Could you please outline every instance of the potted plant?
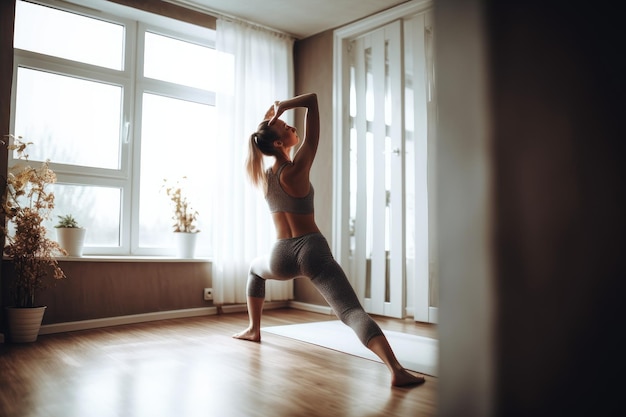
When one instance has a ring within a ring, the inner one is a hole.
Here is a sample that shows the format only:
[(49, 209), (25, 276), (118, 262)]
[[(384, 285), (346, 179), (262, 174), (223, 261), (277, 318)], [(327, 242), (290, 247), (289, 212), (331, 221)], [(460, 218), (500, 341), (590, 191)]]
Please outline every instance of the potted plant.
[[(173, 210), (172, 220), (175, 221), (173, 225), (178, 252), (178, 256), (182, 258), (194, 258), (197, 233), (200, 231), (196, 229), (196, 224), (198, 212), (192, 208), (186, 195), (184, 194), (182, 185), (180, 180), (172, 184), (165, 178), (163, 186), (172, 204)], [(184, 176), (182, 180), (187, 179)]]
[(1, 207), (5, 220), (2, 230), (5, 241), (4, 253), (12, 259), (15, 275), (10, 287), (10, 294), (14, 305), (6, 308), (8, 322), (9, 340), (13, 342), (31, 342), (36, 340), (46, 307), (37, 305), (35, 298), (37, 292), (47, 287), (52, 282), (66, 277), (54, 256), (66, 253), (58, 243), (48, 238), (46, 229), (42, 222), (49, 219), (54, 205), (54, 194), (47, 191), (48, 186), (56, 182), (56, 176), (49, 166), (49, 161), (43, 162), (39, 168), (31, 167), (28, 163), (27, 147), (32, 142), (24, 142), (21, 137), (8, 135), (8, 141), (3, 143), (7, 145), (9, 151), (16, 151), (18, 158), (23, 161), (10, 169), (3, 185)]
[(69, 256), (75, 256), (80, 257), (82, 255), (86, 230), (85, 228), (79, 226), (77, 221), (71, 213), (66, 215), (58, 215), (59, 221), (55, 226), (57, 234), (57, 240), (61, 247), (66, 251)]

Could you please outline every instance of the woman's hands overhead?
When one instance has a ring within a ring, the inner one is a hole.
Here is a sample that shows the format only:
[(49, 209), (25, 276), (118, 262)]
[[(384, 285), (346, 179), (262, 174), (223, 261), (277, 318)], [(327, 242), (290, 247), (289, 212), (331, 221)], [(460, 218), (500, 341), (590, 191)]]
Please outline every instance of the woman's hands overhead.
[(272, 107), (268, 112), (269, 113), (271, 112), (272, 114), (268, 123), (269, 126), (273, 125), (275, 122), (282, 114), (282, 113), (286, 110), (280, 107), (281, 102), (277, 100), (278, 101), (275, 101)]
[(271, 120), (275, 113), (275, 104), (273, 104), (266, 112), (263, 120)]

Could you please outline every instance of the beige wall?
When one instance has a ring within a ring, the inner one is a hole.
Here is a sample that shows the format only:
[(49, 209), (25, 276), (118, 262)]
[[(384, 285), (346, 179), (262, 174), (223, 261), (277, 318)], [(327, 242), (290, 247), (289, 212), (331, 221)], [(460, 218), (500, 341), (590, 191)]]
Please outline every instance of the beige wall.
[[(332, 237), (332, 199), (333, 185), (332, 181), (333, 159), (333, 31), (327, 31), (312, 37), (296, 42), (294, 50), (294, 63), (296, 75), (295, 89), (297, 94), (312, 92), (317, 93), (320, 110), (321, 130), (320, 144), (311, 173), (311, 180), (315, 188), (315, 200), (316, 220), (321, 231), (330, 242)], [(328, 305), (308, 280), (301, 279), (295, 281), (295, 299), (302, 302), (323, 305)], [(301, 131), (303, 126), (296, 126)]]

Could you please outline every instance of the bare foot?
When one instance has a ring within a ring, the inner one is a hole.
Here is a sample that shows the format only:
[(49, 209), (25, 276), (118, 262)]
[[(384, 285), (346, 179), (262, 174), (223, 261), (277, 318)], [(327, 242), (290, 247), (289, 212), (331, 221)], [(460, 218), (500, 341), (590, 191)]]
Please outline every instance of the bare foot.
[(261, 336), (260, 331), (255, 331), (250, 328), (249, 328), (245, 330), (232, 336), (233, 338), (250, 341), (256, 342), (260, 342), (261, 338)]
[(416, 376), (403, 369), (403, 370), (393, 374), (392, 377), (392, 386), (400, 387), (415, 386), (425, 383), (425, 378), (420, 376)]

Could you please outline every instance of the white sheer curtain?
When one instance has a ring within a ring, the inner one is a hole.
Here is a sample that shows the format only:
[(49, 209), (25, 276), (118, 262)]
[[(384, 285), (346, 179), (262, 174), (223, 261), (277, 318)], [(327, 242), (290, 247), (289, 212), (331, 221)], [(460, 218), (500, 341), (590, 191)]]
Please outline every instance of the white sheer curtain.
[[(244, 165), (249, 137), (255, 130), (268, 108), (275, 100), (289, 98), (293, 92), (293, 39), (274, 32), (242, 23), (218, 19), (216, 31), (216, 49), (229, 63), (222, 68), (226, 74), (216, 98), (217, 124), (217, 145), (213, 150), (212, 174), (216, 180), (216, 189), (212, 196), (213, 202), (212, 236), (213, 240), (213, 260), (212, 269), (214, 300), (216, 304), (244, 303), (246, 299), (246, 286), (249, 264), (255, 257), (268, 253), (275, 236), (271, 217), (261, 191), (252, 188), (247, 181)], [(293, 282), (267, 281), (266, 301), (292, 299)]]

